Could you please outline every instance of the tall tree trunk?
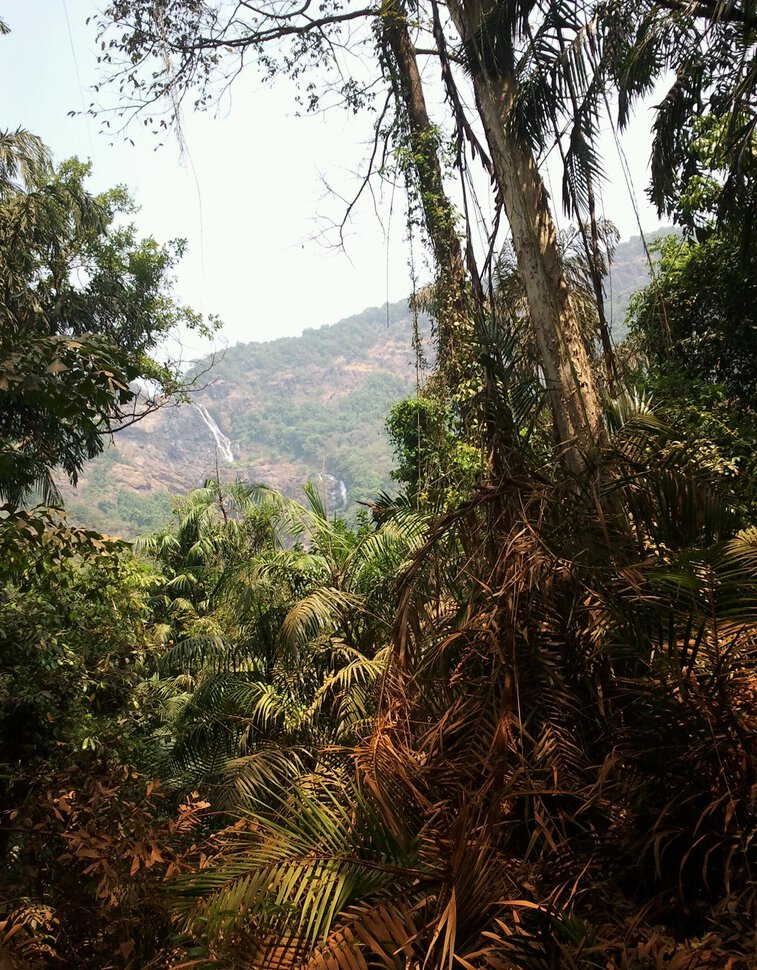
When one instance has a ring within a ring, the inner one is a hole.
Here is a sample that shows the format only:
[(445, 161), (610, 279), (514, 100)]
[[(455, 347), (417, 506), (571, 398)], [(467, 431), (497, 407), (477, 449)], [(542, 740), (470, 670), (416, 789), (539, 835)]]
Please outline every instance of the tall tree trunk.
[(414, 46), (409, 32), (405, 0), (385, 0), (380, 20), (380, 40), (384, 56), (389, 67), (398, 107), (406, 121), (413, 167), (417, 177), (424, 224), (429, 237), (437, 268), (437, 324), (439, 331), (438, 368), (449, 383), (453, 384), (463, 362), (460, 358), (469, 348), (465, 345), (469, 324), (465, 298), (465, 272), (461, 244), (456, 228), (456, 215), (445, 189), (438, 150), (439, 140), (438, 131), (429, 117)]
[(563, 268), (547, 194), (532, 151), (515, 136), (510, 125), (516, 91), (516, 81), (510, 37), (496, 36), (497, 0), (447, 0), (448, 9), (465, 48), (478, 108), (490, 149), (495, 176), (510, 226), (519, 269), (526, 292), (532, 325), (547, 388), (557, 439), (570, 467), (578, 472), (583, 466), (583, 455), (604, 439), (600, 401)]

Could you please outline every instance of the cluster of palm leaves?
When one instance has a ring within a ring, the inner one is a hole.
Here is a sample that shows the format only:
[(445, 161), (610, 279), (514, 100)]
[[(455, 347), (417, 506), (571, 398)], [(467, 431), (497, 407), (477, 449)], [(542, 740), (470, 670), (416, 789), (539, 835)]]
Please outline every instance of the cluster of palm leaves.
[(327, 745), (348, 743), (358, 736), (373, 712), (374, 686), (381, 675), (391, 628), (393, 584), (411, 552), (421, 541), (424, 520), (412, 510), (394, 516), (377, 529), (351, 530), (339, 517), (330, 518), (319, 490), (308, 484), (305, 505), (265, 488), (210, 482), (190, 495), (177, 512), (177, 525), (140, 541), (141, 549), (159, 560), (166, 578), (156, 605), (166, 646), (162, 674), (148, 687), (159, 695), (165, 715), (163, 772), (184, 792), (200, 784), (211, 787), (217, 809), (276, 799), (302, 772), (315, 770)]

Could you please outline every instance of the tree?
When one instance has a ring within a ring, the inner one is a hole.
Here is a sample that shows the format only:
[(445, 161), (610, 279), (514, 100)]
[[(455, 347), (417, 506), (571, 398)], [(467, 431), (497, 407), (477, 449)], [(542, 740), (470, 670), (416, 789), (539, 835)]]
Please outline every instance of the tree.
[[(602, 8), (599, 26), (603, 49), (602, 68), (618, 90), (619, 121), (622, 127), (628, 120), (634, 103), (652, 90), (656, 82), (670, 76), (670, 88), (656, 107), (650, 193), (660, 213), (666, 213), (691, 226), (691, 220), (678, 206), (681, 196), (703, 179), (715, 177), (718, 184), (714, 202), (718, 216), (739, 225), (746, 236), (753, 220), (755, 135), (757, 78), (754, 69), (757, 21), (751, 3), (687, 3), (682, 0), (648, 0), (632, 6), (614, 1)], [(711, 128), (718, 128), (718, 155), (703, 156), (697, 147), (703, 126)]]
[(49, 151), (40, 138), (24, 129), (18, 128), (14, 131), (0, 130), (0, 198), (6, 199), (22, 189), (26, 185), (42, 185), (51, 173), (51, 160)]
[(658, 247), (660, 255), (653, 283), (633, 300), (630, 311), (631, 332), (637, 344), (657, 366), (673, 363), (698, 381), (722, 385), (733, 399), (752, 409), (757, 405), (757, 321), (754, 316), (757, 255), (753, 244), (745, 251), (731, 233), (722, 230), (713, 232), (702, 241), (674, 236), (667, 237)]
[(86, 530), (67, 529), (39, 514), (18, 513), (14, 520), (23, 526), (9, 549), (7, 517), (3, 522), (0, 582), (0, 860), (4, 874), (0, 897), (0, 961), (11, 968), (39, 968), (64, 965), (88, 967), (148, 965), (158, 951), (170, 952), (170, 917), (160, 891), (161, 880), (189, 847), (199, 808), (195, 802), (181, 810), (154, 781), (149, 771), (157, 756), (154, 734), (158, 714), (142, 684), (154, 671), (162, 645), (147, 604), (157, 578), (154, 572), (131, 556), (123, 543), (108, 542)]
[(0, 496), (17, 505), (36, 490), (48, 501), (57, 495), (52, 472), (58, 465), (74, 484), (84, 461), (100, 452), (109, 434), (157, 406), (162, 396), (181, 390), (179, 368), (150, 357), (164, 337), (178, 325), (210, 332), (200, 316), (173, 299), (170, 272), (185, 248), (180, 240), (161, 246), (152, 239), (139, 240), (133, 227), (121, 221), (134, 208), (123, 187), (93, 197), (84, 186), (90, 167), (72, 159), (53, 170), (40, 140), (21, 131), (0, 133)]
[[(683, 234), (671, 235), (655, 244), (659, 256), (652, 283), (632, 300), (629, 311), (630, 349), (642, 355), (643, 378), (664, 413), (700, 445), (702, 458), (732, 483), (748, 522), (754, 516), (754, 447), (757, 436), (757, 322), (753, 313), (756, 252), (753, 234), (748, 230), (755, 189), (755, 141), (749, 136), (740, 148), (739, 173), (729, 172), (734, 163), (732, 120), (728, 113), (718, 115), (717, 100), (707, 115), (687, 122), (687, 151), (683, 174), (666, 191), (666, 204), (683, 227)], [(657, 140), (679, 137), (660, 124)], [(725, 71), (721, 65), (718, 87), (728, 89)], [(700, 53), (704, 59), (710, 48), (703, 47)], [(737, 195), (740, 201), (735, 211), (732, 204)], [(718, 27), (709, 43), (716, 44)]]
[(463, 360), (470, 333), (470, 302), (467, 298), (467, 281), (457, 223), (457, 215), (446, 190), (440, 155), (440, 129), (430, 121), (414, 43), (411, 37), (407, 6), (404, 0), (394, 0), (384, 5), (377, 23), (382, 58), (386, 64), (397, 108), (396, 124), (401, 129), (397, 141), (409, 158), (406, 169), (411, 180), (415, 180), (424, 223), (436, 265), (438, 280), (433, 302), (438, 326), (438, 374), (454, 388), (467, 369)]
[(754, 244), (743, 245), (738, 228), (735, 232), (725, 227), (713, 228), (702, 241), (673, 235), (656, 244), (659, 254), (654, 281), (632, 300), (629, 310), (630, 337), (627, 343), (638, 361), (635, 379), (649, 390), (660, 414), (700, 446), (701, 458), (730, 482), (748, 523), (753, 519), (755, 507), (755, 444), (757, 440), (757, 325), (753, 315), (755, 261)]
[[(384, 58), (392, 65), (396, 114), (408, 132), (409, 148), (417, 176), (425, 222), (441, 274), (449, 277), (444, 305), (466, 318), (459, 295), (462, 262), (454, 231), (454, 218), (441, 181), (434, 127), (428, 117), (409, 28), (408, 9), (403, 3), (351, 9), (326, 2), (313, 18), (307, 8), (268, 6), (240, 10), (234, 5), (189, 5), (176, 0), (157, 11), (142, 0), (130, 0), (111, 9), (101, 21), (102, 36), (115, 24), (123, 32), (109, 36), (103, 58), (134, 108), (149, 111), (158, 100), (170, 98), (174, 115), (190, 88), (199, 88), (196, 104), (206, 104), (213, 97), (213, 82), (224, 77), (224, 53), (234, 57), (251, 51), (271, 76), (282, 69), (300, 78), (305, 64), (316, 62), (332, 68), (345, 41), (339, 30), (367, 20), (374, 22)], [(549, 394), (557, 441), (576, 469), (583, 467), (584, 456), (602, 440), (601, 407), (564, 274), (548, 203), (534, 154), (513, 125), (518, 86), (513, 45), (516, 39), (528, 45), (527, 18), (501, 19), (501, 4), (449, 3), (448, 8), (463, 44), (465, 68), (472, 74), (477, 101), (492, 156), (490, 169), (511, 225), (520, 270), (525, 283), (544, 378)], [(432, 24), (433, 43), (444, 67), (444, 79), (458, 129), (459, 145), (472, 139), (475, 151), (481, 151), (453, 80), (445, 35), (436, 3), (424, 22), (424, 5), (412, 5), (415, 24)], [(364, 107), (371, 97), (371, 84), (345, 74), (337, 91), (354, 111)], [(529, 10), (548, 19), (551, 9), (529, 5)], [(319, 104), (319, 92), (310, 84), (311, 106)], [(481, 281), (471, 271), (471, 283), (481, 296)], [(125, 54), (130, 67), (117, 58)]]
[[(178, 369), (150, 358), (162, 338), (176, 323), (204, 328), (201, 318), (172, 299), (169, 273), (184, 245), (138, 241), (134, 229), (119, 220), (133, 208), (123, 188), (94, 197), (83, 187), (89, 168), (72, 159), (54, 170), (41, 140), (22, 130), (0, 133), (0, 497), (6, 499), (0, 518), (0, 761), (1, 857), (6, 878), (0, 898), (0, 962), (11, 967), (141, 965), (168, 949), (169, 918), (157, 886), (189, 844), (199, 806), (161, 806), (162, 795), (146, 773), (154, 760), (153, 711), (138, 688), (153, 667), (159, 642), (146, 603), (154, 575), (127, 555), (124, 544), (66, 524), (62, 510), (17, 508), (37, 490), (46, 502), (58, 495), (52, 475), (58, 465), (73, 483), (84, 461), (102, 450), (104, 437), (156, 405), (158, 395), (181, 390)], [(146, 404), (137, 380), (153, 385)]]
[(601, 405), (562, 264), (546, 191), (531, 149), (517, 129), (515, 111), (519, 91), (516, 70), (516, 42), (528, 40), (527, 26), (529, 15), (542, 13), (536, 3), (510, 13), (501, 5), (488, 0), (463, 3), (453, 0), (447, 5), (464, 47), (467, 67), (472, 76), (477, 105), (488, 142), (496, 181), (513, 236), (513, 243), (528, 301), (531, 321), (549, 396), (558, 446), (565, 449), (576, 469), (581, 467), (582, 457), (602, 440)]
[[(453, 56), (468, 66), (492, 157), (491, 170), (513, 225), (515, 260), (504, 253), (487, 293), (467, 266), (478, 315), (454, 336), (479, 366), (473, 388), (459, 386), (454, 414), (426, 400), (399, 407), (391, 418), (404, 477), (416, 488), (428, 471), (448, 477), (460, 452), (456, 422), (474, 413), (491, 449), (510, 460), (489, 462), (495, 475), (452, 499), (430, 526), (401, 499), (378, 509), (376, 529), (330, 517), (312, 486), (301, 505), (265, 490), (209, 484), (182, 506), (177, 524), (145, 543), (165, 568), (155, 603), (168, 649), (152, 688), (162, 703), (162, 736), (174, 788), (204, 784), (239, 817), (215, 836), (198, 870), (173, 886), (176, 911), (189, 956), (233, 967), (339, 970), (464, 967), (482, 970), (584, 966), (750, 966), (754, 961), (755, 890), (755, 616), (757, 609), (757, 533), (744, 528), (735, 495), (696, 443), (664, 423), (643, 394), (621, 393), (601, 419), (589, 345), (597, 316), (580, 281), (596, 280), (598, 225), (582, 237), (589, 266), (575, 267), (560, 253), (536, 160), (543, 141), (563, 116), (554, 92), (574, 117), (565, 169), (574, 212), (588, 207), (595, 162), (590, 142), (611, 60), (594, 65), (593, 5), (449, 0), (463, 45)], [(437, 5), (349, 9), (337, 3), (265, 6), (122, 0), (115, 13), (136, 18), (120, 41), (134, 71), (143, 56), (161, 55), (146, 96), (180, 98), (198, 72), (218, 68), (223, 48), (257, 53), (274, 70), (266, 43), (291, 38), (282, 66), (298, 73), (297, 56), (332, 57), (343, 25), (370, 17), (410, 119), (407, 127), (428, 230), (440, 261), (456, 262), (430, 118), (413, 90), (412, 16), (428, 8), (453, 110), (459, 108)], [(569, 475), (531, 442), (544, 395), (549, 393), (558, 442), (574, 471), (593, 473)], [(342, 90), (356, 107), (367, 94), (347, 78)], [(698, 364), (706, 382), (716, 373), (710, 346)], [(471, 126), (454, 113), (462, 139), (475, 139)], [(477, 403), (466, 413), (460, 401), (466, 394)], [(579, 72), (584, 49), (593, 71)]]

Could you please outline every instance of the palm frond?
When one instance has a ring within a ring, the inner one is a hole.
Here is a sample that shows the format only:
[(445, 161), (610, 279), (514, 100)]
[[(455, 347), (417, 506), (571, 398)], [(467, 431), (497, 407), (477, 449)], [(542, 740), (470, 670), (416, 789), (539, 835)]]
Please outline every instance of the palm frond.
[(191, 913), (199, 898), (211, 939), (218, 938), (238, 923), (238, 913), (249, 914), (245, 930), (256, 951), (253, 966), (286, 966), (305, 957), (319, 941), (326, 939), (338, 916), (354, 902), (376, 896), (394, 877), (398, 869), (393, 860), (403, 855), (377, 815), (357, 791), (318, 785), (311, 792), (297, 786), (272, 819), (269, 814), (248, 814), (250, 826), (230, 833), (216, 864), (182, 882), (178, 892), (182, 912)]
[(322, 587), (313, 590), (299, 600), (292, 606), (284, 620), (281, 631), (283, 643), (290, 649), (295, 649), (318, 638), (322, 633), (336, 630), (342, 617), (349, 611), (355, 609), (363, 600), (356, 594), (329, 587)]

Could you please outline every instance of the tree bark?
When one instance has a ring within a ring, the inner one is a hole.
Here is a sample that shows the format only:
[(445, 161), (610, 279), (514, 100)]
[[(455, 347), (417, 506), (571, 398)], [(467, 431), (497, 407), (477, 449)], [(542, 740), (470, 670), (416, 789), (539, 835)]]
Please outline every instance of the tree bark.
[(516, 137), (510, 126), (517, 85), (512, 52), (505, 37), (492, 55), (491, 25), (497, 12), (495, 0), (448, 0), (447, 7), (465, 48), (472, 76), (477, 105), (489, 146), (495, 177), (512, 233), (514, 247), (529, 306), (530, 316), (550, 403), (558, 446), (563, 450), (569, 467), (578, 472), (584, 467), (586, 454), (604, 440), (601, 404), (563, 268), (547, 194), (532, 151)]
[(422, 212), (438, 272), (437, 292), (437, 323), (439, 330), (439, 369), (452, 382), (460, 364), (459, 355), (465, 352), (465, 335), (467, 316), (465, 302), (465, 271), (461, 244), (456, 228), (456, 215), (445, 189), (438, 151), (438, 131), (429, 118), (415, 50), (409, 32), (405, 0), (387, 0), (381, 15), (381, 42), (383, 53), (389, 64), (396, 97), (406, 120), (413, 168), (417, 176)]
[(438, 156), (438, 132), (429, 117), (413, 43), (410, 38), (404, 4), (395, 0), (382, 15), (382, 38), (385, 50), (390, 50), (397, 69), (396, 82), (407, 118), (412, 151), (420, 185), (425, 219), (436, 261), (440, 271), (461, 282), (465, 279), (460, 241), (455, 229), (455, 214), (444, 187), (441, 167)]

